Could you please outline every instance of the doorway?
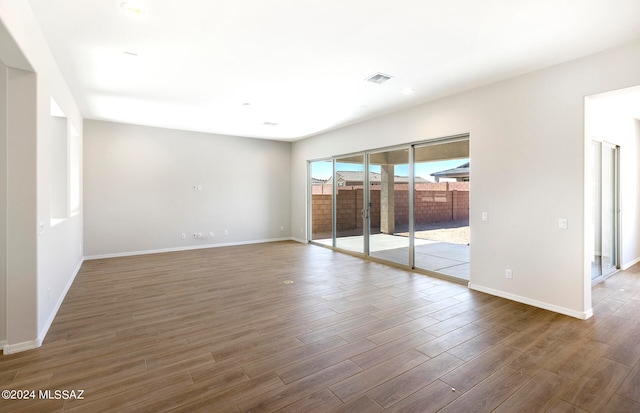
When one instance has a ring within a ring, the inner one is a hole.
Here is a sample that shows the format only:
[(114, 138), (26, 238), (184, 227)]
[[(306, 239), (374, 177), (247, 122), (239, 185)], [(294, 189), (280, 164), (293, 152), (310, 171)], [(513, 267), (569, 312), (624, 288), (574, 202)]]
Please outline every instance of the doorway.
[(408, 146), (380, 151), (368, 152), (369, 176), (369, 185), (367, 186), (369, 195), (369, 255), (381, 260), (410, 267), (410, 242), (409, 231), (410, 211), (409, 198), (410, 192), (409, 159), (412, 148)]
[(366, 249), (365, 225), (367, 221), (369, 208), (365, 206), (366, 188), (368, 181), (366, 174), (365, 154), (357, 154), (335, 159), (333, 177), (332, 176), (335, 193), (334, 219), (335, 225), (335, 247), (340, 249), (358, 253), (365, 253)]
[(383, 149), (378, 149), (309, 162), (309, 241), (343, 251), (448, 278), (466, 281), (470, 279), (469, 228), (469, 136), (459, 136)]
[(416, 200), (414, 241), (415, 245), (415, 267), (421, 269), (468, 281), (470, 277), (470, 233), (469, 218), (470, 182), (469, 139), (440, 142), (429, 142), (416, 146), (414, 167), (416, 176), (432, 177), (434, 182), (421, 182), (417, 180), (414, 184), (414, 196)]

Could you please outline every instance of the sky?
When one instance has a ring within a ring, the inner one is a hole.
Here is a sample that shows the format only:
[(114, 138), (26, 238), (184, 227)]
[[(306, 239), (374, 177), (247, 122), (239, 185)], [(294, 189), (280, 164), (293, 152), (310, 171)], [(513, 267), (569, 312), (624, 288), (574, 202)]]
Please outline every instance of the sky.
[[(448, 160), (422, 163), (416, 164), (416, 176), (421, 177), (430, 181), (436, 180), (429, 174), (448, 169), (452, 169), (469, 162), (469, 158), (463, 159)], [(332, 173), (332, 161), (318, 161), (311, 163), (311, 174), (313, 178), (322, 179), (328, 179)], [(364, 165), (360, 164), (336, 163), (336, 167), (338, 171), (363, 171)], [(394, 174), (400, 176), (408, 176), (408, 165), (396, 165)], [(380, 173), (380, 165), (370, 165), (370, 172)]]

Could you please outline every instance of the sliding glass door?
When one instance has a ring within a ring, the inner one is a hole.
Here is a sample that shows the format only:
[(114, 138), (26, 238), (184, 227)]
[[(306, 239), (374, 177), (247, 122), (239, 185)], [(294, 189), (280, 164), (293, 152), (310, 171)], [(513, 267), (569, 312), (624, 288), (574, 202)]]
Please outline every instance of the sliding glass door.
[(593, 161), (593, 205), (594, 251), (592, 262), (592, 279), (596, 280), (614, 273), (618, 267), (618, 236), (619, 232), (618, 213), (618, 147), (610, 144), (592, 141)]
[(333, 170), (333, 160), (320, 160), (309, 163), (310, 191), (310, 202), (309, 215), (310, 219), (309, 232), (309, 239), (329, 246), (333, 246), (333, 186), (332, 182)]
[(310, 218), (310, 241), (408, 267), (441, 274), (445, 276), (469, 280), (469, 145), (468, 136), (452, 138), (334, 157), (335, 158), (309, 162), (310, 190), (309, 214)]
[(370, 181), (368, 186), (370, 203), (370, 219), (369, 256), (400, 264), (409, 265), (409, 248), (410, 244), (409, 223), (410, 216), (409, 209), (409, 146), (398, 149), (369, 153), (369, 173)]
[(601, 270), (603, 275), (607, 275), (615, 271), (618, 265), (618, 209), (617, 194), (618, 190), (617, 177), (617, 147), (607, 144), (603, 144), (602, 149), (602, 251)]
[(335, 247), (345, 250), (360, 253), (365, 253), (365, 222), (367, 218), (369, 209), (365, 204), (365, 189), (368, 182), (364, 154), (358, 154), (336, 159), (333, 178), (335, 191)]
[(468, 139), (424, 143), (415, 147), (414, 164), (415, 181), (414, 186), (414, 223), (415, 267), (459, 279), (470, 280), (469, 197), (470, 192), (469, 145)]

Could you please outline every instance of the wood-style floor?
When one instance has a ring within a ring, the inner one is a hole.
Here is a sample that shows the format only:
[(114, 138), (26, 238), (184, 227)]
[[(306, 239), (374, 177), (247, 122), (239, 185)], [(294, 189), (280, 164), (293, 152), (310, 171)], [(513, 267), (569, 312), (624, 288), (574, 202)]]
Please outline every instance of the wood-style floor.
[(289, 242), (274, 243), (89, 261), (85, 262), (59, 312), (42, 347), (34, 350), (0, 357), (0, 389), (84, 390), (83, 400), (0, 400), (0, 411), (49, 412), (255, 412), (497, 412), (640, 412), (640, 264), (594, 287), (595, 317), (583, 321), (476, 292), (461, 285), (363, 260), (320, 247)]

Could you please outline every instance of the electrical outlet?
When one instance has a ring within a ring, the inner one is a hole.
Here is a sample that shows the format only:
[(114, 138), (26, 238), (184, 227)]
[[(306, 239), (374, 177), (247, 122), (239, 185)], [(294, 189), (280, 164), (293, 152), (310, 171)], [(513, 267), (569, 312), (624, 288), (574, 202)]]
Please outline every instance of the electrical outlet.
[(182, 233), (181, 235), (181, 239), (185, 240), (186, 238), (186, 233)]
[(225, 236), (229, 234), (228, 229), (227, 231), (225, 228), (224, 233)]
[(505, 278), (508, 279), (512, 279), (513, 277), (512, 270), (510, 269), (506, 269), (505, 272)]
[(482, 221), (487, 222), (488, 220), (488, 212), (483, 212), (482, 211), (481, 216)]

